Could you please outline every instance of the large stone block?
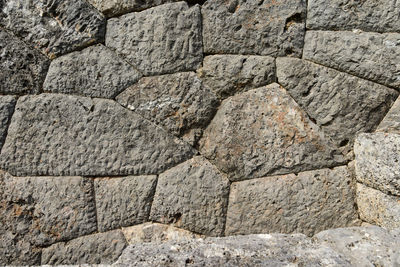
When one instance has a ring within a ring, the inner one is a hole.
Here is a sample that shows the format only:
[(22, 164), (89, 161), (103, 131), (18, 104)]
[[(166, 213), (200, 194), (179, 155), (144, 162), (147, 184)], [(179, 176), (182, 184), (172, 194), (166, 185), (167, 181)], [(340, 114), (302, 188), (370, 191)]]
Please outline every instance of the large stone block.
[(96, 196), (96, 204), (98, 224), (99, 231), (105, 231), (141, 223), (148, 221), (151, 206), (156, 186), (157, 176), (127, 176), (129, 177), (115, 178), (99, 178), (94, 180), (94, 185)]
[(400, 135), (400, 98), (397, 98), (397, 99), (389, 111), (379, 125), (376, 131), (383, 132), (388, 132), (399, 133)]
[(269, 1), (247, 0), (231, 0), (227, 1), (213, 0), (209, 0), (202, 6), (203, 28), (203, 34), (204, 50), (206, 54), (245, 54), (277, 56), (290, 55), (300, 57), (302, 52), (304, 34), (305, 30), (305, 19), (306, 3), (302, 0), (287, 1), (281, 0)]
[(126, 62), (121, 59), (113, 52), (104, 46), (100, 44), (96, 46), (92, 46), (81, 51), (73, 52), (58, 58), (52, 61), (44, 84), (44, 91), (56, 93), (75, 94), (93, 97), (112, 98), (140, 79), (141, 74)]
[(358, 223), (358, 216), (355, 207), (355, 192), (353, 178), (346, 166), (331, 169), (325, 169), (281, 176), (276, 176), (233, 183), (230, 194), (226, 228), (226, 235), (241, 234), (270, 233), (276, 232), (285, 233), (301, 232), (310, 236), (325, 229), (354, 225)]
[(0, 96), (0, 151), (6, 138), (8, 127), (11, 120), (11, 117), (14, 111), (15, 106), (18, 99), (14, 96)]
[(139, 12), (132, 13), (108, 20), (107, 26), (106, 45), (114, 49), (130, 63), (143, 72), (145, 76), (194, 70), (201, 64), (202, 58), (201, 19), (200, 9), (198, 5), (189, 8), (187, 2), (180, 2), (162, 5)]
[(193, 148), (162, 130), (136, 114), (111, 100), (62, 95), (58, 94), (42, 94), (38, 96), (24, 96), (18, 100), (15, 111), (2, 152), (0, 160), (2, 168), (16, 175), (68, 175), (101, 176), (157, 174), (191, 157), (195, 152)]
[(212, 164), (200, 157), (195, 157), (159, 175), (159, 178), (150, 216), (151, 220), (163, 223), (171, 223), (175, 226), (197, 233), (213, 236), (219, 236), (223, 234), (229, 191), (229, 182)]
[(234, 181), (262, 177), (268, 175), (296, 172), (319, 168), (335, 166), (344, 162), (342, 154), (335, 150), (333, 143), (324, 137), (318, 126), (312, 123), (306, 115), (284, 89), (277, 84), (271, 85), (248, 91), (244, 93), (234, 96), (223, 101), (216, 115), (206, 130), (200, 142), (200, 152), (209, 159), (222, 171), (229, 174), (230, 179)]
[(383, 34), (377, 33), (350, 32), (326, 31), (307, 31), (305, 38), (304, 50), (303, 57), (314, 62), (373, 81), (396, 88), (400, 88), (400, 33), (387, 33)]

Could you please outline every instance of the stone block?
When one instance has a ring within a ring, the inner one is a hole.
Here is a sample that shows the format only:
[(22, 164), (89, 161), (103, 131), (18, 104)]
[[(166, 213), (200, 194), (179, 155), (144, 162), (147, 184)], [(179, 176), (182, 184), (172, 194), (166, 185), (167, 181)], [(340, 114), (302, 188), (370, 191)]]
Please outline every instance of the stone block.
[(380, 132), (399, 133), (400, 135), (400, 98), (397, 98), (397, 99), (389, 111), (379, 125), (376, 131)]
[(2, 147), (6, 138), (7, 133), (9, 124), (17, 101), (17, 98), (14, 96), (0, 96), (0, 151)]

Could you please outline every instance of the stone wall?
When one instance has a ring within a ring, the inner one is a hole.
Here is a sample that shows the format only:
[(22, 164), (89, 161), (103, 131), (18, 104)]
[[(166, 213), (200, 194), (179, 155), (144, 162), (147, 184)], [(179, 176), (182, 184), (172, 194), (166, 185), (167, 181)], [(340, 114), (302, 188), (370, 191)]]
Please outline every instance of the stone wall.
[(0, 265), (75, 264), (114, 263), (128, 244), (249, 234), (284, 233), (302, 233), (310, 237), (327, 229), (360, 225), (364, 222), (392, 229), (400, 227), (400, 100), (396, 101), (400, 87), (400, 2), (388, 0), (263, 0), (217, 0), (195, 1), (154, 0), (3, 0), (0, 6)]

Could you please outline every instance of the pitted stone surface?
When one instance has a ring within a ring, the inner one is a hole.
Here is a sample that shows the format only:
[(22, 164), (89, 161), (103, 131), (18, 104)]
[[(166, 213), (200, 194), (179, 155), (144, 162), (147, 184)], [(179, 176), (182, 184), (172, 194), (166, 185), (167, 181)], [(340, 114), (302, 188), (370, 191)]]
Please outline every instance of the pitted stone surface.
[(148, 119), (160, 125), (173, 134), (177, 136), (182, 136), (187, 141), (191, 143), (195, 143), (202, 131), (215, 114), (219, 101), (213, 92), (208, 88), (203, 85), (201, 81), (194, 72), (175, 73), (174, 74), (143, 78), (136, 84), (132, 86), (119, 95), (116, 99), (119, 103)]
[(201, 64), (202, 58), (201, 21), (200, 9), (198, 5), (189, 8), (186, 2), (180, 2), (162, 5), (139, 12), (132, 13), (108, 20), (107, 26), (106, 45), (114, 49), (130, 63), (135, 66), (146, 76), (194, 70)]
[(110, 264), (116, 261), (127, 245), (125, 238), (120, 230), (119, 230), (96, 234), (78, 238), (65, 243), (58, 243), (43, 249), (41, 260), (41, 264), (52, 265), (57, 265), (100, 264)]
[(351, 32), (321, 31), (307, 31), (305, 40), (303, 57), (314, 62), (373, 81), (396, 88), (400, 88), (400, 33), (383, 33), (385, 34), (375, 33)]
[(397, 99), (389, 111), (379, 125), (376, 131), (383, 132), (400, 133), (400, 98), (397, 98)]
[(357, 212), (355, 208), (355, 192), (352, 177), (346, 166), (334, 168), (333, 170), (325, 169), (281, 176), (268, 177), (233, 183), (231, 188), (227, 218), (226, 235), (257, 233), (292, 233), (299, 232), (311, 236), (316, 233), (326, 229), (355, 225), (359, 223)]
[(325, 138), (319, 128), (308, 119), (306, 115), (286, 92), (285, 89), (276, 84), (248, 91), (225, 100), (222, 104), (214, 118), (204, 133), (203, 137), (200, 141), (200, 152), (209, 159), (222, 171), (229, 174), (230, 179), (234, 181), (262, 177), (268, 175), (296, 172), (319, 168), (335, 166), (344, 162), (343, 156), (335, 150), (329, 140)]
[(93, 97), (112, 98), (137, 81), (142, 75), (130, 65), (121, 59), (113, 52), (104, 46), (100, 44), (85, 49), (81, 51), (73, 52), (58, 58), (52, 61), (44, 85), (44, 91), (56, 93), (75, 94)]
[(6, 137), (6, 135), (10, 121), (11, 121), (11, 117), (14, 111), (15, 105), (18, 99), (14, 96), (0, 96), (0, 152)]
[(24, 96), (18, 100), (13, 118), (8, 131), (8, 136), (3, 147), (0, 160), (2, 168), (15, 175), (72, 175), (95, 176), (157, 174), (191, 157), (195, 152), (191, 147), (179, 140), (170, 136), (164, 131), (138, 115), (122, 107), (114, 101), (103, 99), (92, 99), (84, 97), (70, 96), (55, 94), (42, 94), (38, 96)]
[(234, 94), (256, 88), (275, 82), (275, 61), (273, 57), (259, 56), (227, 55), (216, 55), (204, 57), (203, 66), (197, 73), (207, 86), (217, 93), (218, 96), (223, 99)]
[(105, 18), (93, 7), (84, 0), (37, 0), (33, 1), (5, 0), (0, 5), (0, 26), (12, 31), (18, 36), (24, 39), (27, 43), (31, 43), (34, 47), (39, 49), (51, 58), (70, 52), (79, 48), (84, 47), (96, 42), (100, 42), (104, 40), (105, 26)]
[(115, 178), (103, 178), (95, 179), (94, 183), (98, 224), (99, 231), (105, 231), (141, 223), (148, 221), (151, 205), (153, 199), (157, 178), (156, 176), (127, 176), (129, 177)]
[(189, 160), (159, 175), (157, 187), (151, 211), (150, 220), (167, 224), (171, 223), (175, 226), (197, 233), (204, 234), (210, 236), (218, 236), (223, 235), (229, 190), (229, 181), (211, 164), (200, 156)]
[(28, 46), (16, 37), (0, 28), (0, 94), (17, 94), (38, 93), (41, 89), (47, 70), (49, 63), (47, 58), (40, 52)]
[(348, 74), (303, 60), (292, 58), (277, 58), (277, 74), (279, 83), (283, 85), (294, 99), (309, 116), (312, 117), (325, 133), (339, 146), (343, 146), (349, 143), (351, 147), (357, 133), (372, 131), (383, 118), (399, 94), (394, 90), (378, 84), (358, 78)]
[(287, 1), (279, 0), (272, 1), (244, 0), (231, 0), (227, 1), (213, 0), (209, 0), (202, 6), (204, 51), (208, 54), (249, 54), (277, 56), (290, 55), (300, 57), (302, 52), (305, 24), (304, 20), (306, 8), (306, 3), (302, 0)]

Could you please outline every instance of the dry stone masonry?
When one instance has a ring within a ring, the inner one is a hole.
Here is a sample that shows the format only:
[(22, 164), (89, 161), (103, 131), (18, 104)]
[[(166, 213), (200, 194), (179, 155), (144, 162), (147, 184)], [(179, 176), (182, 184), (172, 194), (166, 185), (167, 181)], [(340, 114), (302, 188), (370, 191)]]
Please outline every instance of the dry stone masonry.
[(0, 265), (63, 265), (96, 264), (124, 266), (400, 266), (400, 2), (389, 0), (196, 0), (0, 0)]

